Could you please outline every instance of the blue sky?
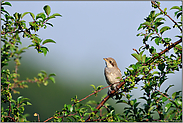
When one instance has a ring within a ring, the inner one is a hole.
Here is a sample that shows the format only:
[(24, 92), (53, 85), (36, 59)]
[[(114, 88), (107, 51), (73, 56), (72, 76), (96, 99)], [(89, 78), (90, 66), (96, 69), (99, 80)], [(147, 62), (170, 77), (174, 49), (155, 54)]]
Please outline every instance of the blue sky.
[[(49, 27), (45, 30), (41, 29), (38, 34), (43, 39), (51, 38), (57, 42), (56, 44), (48, 44), (49, 49), (50, 51), (46, 58), (41, 54), (33, 56), (39, 59), (37, 62), (47, 66), (47, 63), (52, 63), (51, 68), (62, 73), (59, 69), (64, 69), (64, 73), (70, 74), (74, 78), (79, 76), (80, 77), (85, 73), (97, 75), (103, 77), (103, 69), (105, 64), (102, 58), (110, 56), (116, 59), (120, 69), (123, 71), (131, 64), (137, 62), (130, 54), (134, 53), (133, 48), (138, 49), (142, 44), (142, 37), (137, 37), (136, 34), (142, 31), (137, 31), (138, 26), (144, 21), (143, 19), (149, 14), (152, 9), (150, 1), (51, 1), (11, 1), (13, 7), (6, 7), (10, 13), (18, 12), (22, 13), (28, 11), (34, 13), (35, 15), (43, 11), (43, 6), (48, 4), (51, 8), (51, 14), (56, 13), (60, 13), (63, 17), (59, 17), (50, 21), (55, 27)], [(179, 5), (182, 3), (179, 1), (162, 1), (160, 6), (164, 9), (166, 7), (168, 8), (168, 14), (173, 17), (173, 10), (169, 11), (169, 8), (175, 5)], [(165, 34), (171, 37), (176, 40), (173, 36), (178, 33), (179, 33), (177, 28), (172, 31), (170, 31)], [(174, 24), (169, 20), (167, 18), (166, 24), (171, 26)], [(31, 20), (31, 16), (26, 15), (24, 19), (27, 20)], [(27, 40), (24, 45), (31, 44)], [(37, 52), (32, 50), (29, 51), (35, 53)], [(46, 63), (45, 63), (42, 59), (46, 59)]]

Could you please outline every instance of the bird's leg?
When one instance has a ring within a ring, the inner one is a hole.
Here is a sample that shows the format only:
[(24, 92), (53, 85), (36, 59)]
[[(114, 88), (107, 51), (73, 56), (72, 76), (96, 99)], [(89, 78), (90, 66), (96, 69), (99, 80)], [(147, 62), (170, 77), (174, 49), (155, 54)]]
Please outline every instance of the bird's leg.
[(113, 84), (112, 86), (115, 91), (116, 91), (116, 93), (119, 88), (116, 86), (119, 84)]

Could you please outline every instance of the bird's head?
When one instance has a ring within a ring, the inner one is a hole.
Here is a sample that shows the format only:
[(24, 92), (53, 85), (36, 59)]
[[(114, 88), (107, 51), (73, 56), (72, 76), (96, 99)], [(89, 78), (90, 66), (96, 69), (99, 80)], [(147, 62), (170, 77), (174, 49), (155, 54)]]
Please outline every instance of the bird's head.
[(107, 67), (110, 68), (117, 67), (117, 63), (116, 62), (113, 58), (109, 57), (107, 58), (103, 58), (105, 61)]

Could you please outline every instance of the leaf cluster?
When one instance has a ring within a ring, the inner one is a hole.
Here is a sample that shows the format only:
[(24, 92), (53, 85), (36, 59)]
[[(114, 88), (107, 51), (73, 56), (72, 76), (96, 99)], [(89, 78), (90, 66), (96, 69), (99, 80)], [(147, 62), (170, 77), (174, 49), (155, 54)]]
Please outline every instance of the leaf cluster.
[[(15, 93), (20, 94), (20, 92), (14, 89), (19, 88), (26, 88), (28, 87), (28, 83), (37, 83), (39, 87), (41, 83), (42, 84), (46, 86), (48, 83), (48, 81), (55, 83), (55, 79), (54, 78), (55, 74), (49, 74), (48, 76), (46, 72), (42, 70), (38, 75), (38, 76), (31, 79), (27, 78), (26, 80), (20, 80), (20, 75), (18, 72), (18, 68), (21, 64), (20, 60), (21, 60), (22, 56), (21, 55), (30, 47), (34, 47), (38, 52), (39, 53), (43, 53), (45, 56), (49, 50), (48, 49), (45, 45), (45, 44), (50, 43), (57, 43), (53, 40), (51, 39), (47, 39), (43, 40), (36, 34), (43, 26), (45, 30), (47, 26), (48, 25), (53, 27), (53, 24), (52, 24), (48, 22), (49, 20), (61, 15), (57, 13), (50, 15), (51, 11), (51, 8), (47, 5), (43, 7), (44, 12), (40, 13), (35, 16), (34, 14), (30, 12), (26, 12), (22, 14), (16, 12), (12, 15), (10, 15), (8, 11), (6, 11), (4, 6), (13, 6), (8, 2), (2, 1), (1, 4), (1, 45), (2, 43), (1, 52), (1, 107), (1, 121), (4, 122), (25, 122), (27, 121), (26, 117), (29, 115), (25, 114), (24, 115), (25, 107), (31, 105), (28, 98), (24, 98), (23, 96), (19, 96), (16, 100), (12, 97), (12, 93)], [(26, 47), (20, 48), (19, 48), (22, 43), (21, 38), (21, 34), (24, 39), (26, 37), (32, 41), (32, 42), (33, 43)], [(15, 63), (15, 68), (12, 72), (6, 67), (12, 59)], [(27, 15), (28, 13), (31, 17), (33, 21), (29, 22), (29, 26), (26, 25), (26, 21), (24, 20), (23, 20), (25, 15)]]

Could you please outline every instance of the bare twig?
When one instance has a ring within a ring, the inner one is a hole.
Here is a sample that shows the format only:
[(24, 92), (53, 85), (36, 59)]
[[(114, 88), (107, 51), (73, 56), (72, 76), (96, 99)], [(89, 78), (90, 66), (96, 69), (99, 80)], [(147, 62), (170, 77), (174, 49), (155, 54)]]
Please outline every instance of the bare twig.
[[(84, 98), (78, 101), (79, 102), (80, 102), (91, 96), (100, 91), (113, 85), (108, 85), (110, 86), (107, 86), (103, 88), (99, 89), (101, 90), (96, 90), (96, 91), (90, 94)], [(74, 104), (76, 103), (72, 104), (73, 107)], [(118, 83), (120, 82), (115, 82)]]
[(134, 48), (133, 47), (134, 52), (135, 50), (138, 55), (139, 55), (139, 52)]

